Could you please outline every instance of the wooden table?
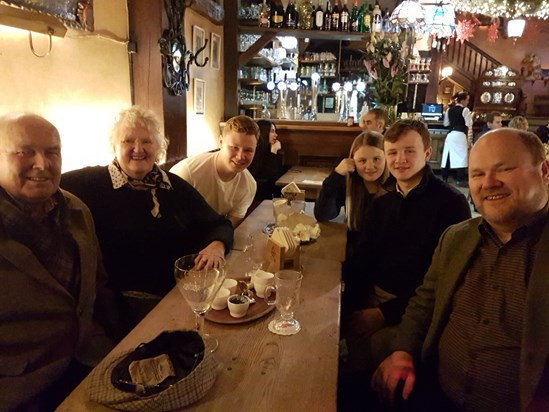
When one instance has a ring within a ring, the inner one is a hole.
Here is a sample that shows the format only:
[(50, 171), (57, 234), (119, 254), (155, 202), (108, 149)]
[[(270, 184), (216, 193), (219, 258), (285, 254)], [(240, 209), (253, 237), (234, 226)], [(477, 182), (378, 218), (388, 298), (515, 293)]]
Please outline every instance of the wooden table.
[[(329, 222), (319, 222), (321, 233), (317, 241), (301, 246), (301, 250), (302, 256), (308, 256), (322, 259), (335, 260), (341, 262), (345, 261), (346, 236), (347, 236), (345, 225), (343, 223), (345, 216), (341, 215)], [(235, 231), (233, 249), (243, 251), (247, 243), (247, 235), (253, 232), (262, 231), (269, 224), (274, 223), (273, 209), (271, 200), (265, 200), (241, 223)], [(313, 216), (314, 202), (306, 202), (305, 214)]]
[[(205, 397), (185, 410), (202, 411), (291, 411), (311, 410), (336, 411), (336, 401), (338, 357), (341, 262), (337, 259), (320, 259), (305, 251), (302, 260), (304, 276), (301, 289), (300, 305), (295, 315), (302, 325), (302, 330), (294, 336), (279, 336), (268, 331), (267, 325), (276, 315), (276, 310), (265, 316), (252, 322), (236, 325), (226, 325), (206, 322), (205, 331), (216, 337), (220, 344), (215, 356), (222, 366), (216, 382)], [(147, 316), (108, 356), (133, 348), (142, 342), (151, 340), (162, 331), (194, 327), (194, 316), (177, 289), (175, 287)], [(83, 411), (107, 411), (111, 409), (88, 401), (87, 380), (84, 380), (57, 410), (62, 412)], [(236, 277), (243, 275), (244, 252), (234, 250), (229, 256), (227, 262), (229, 275)], [(345, 235), (345, 225), (334, 223), (334, 240), (325, 233), (316, 241), (323, 249), (330, 244), (344, 254), (345, 242), (335, 245), (339, 238), (335, 228)], [(236, 231), (244, 236), (249, 227), (255, 228), (262, 222), (264, 209), (255, 214), (250, 215)]]
[(300, 166), (293, 166), (275, 182), (276, 186), (285, 186), (294, 181), (299, 187), (301, 189), (306, 191), (306, 199), (315, 200), (318, 196), (324, 180), (330, 173), (332, 169), (320, 167)]

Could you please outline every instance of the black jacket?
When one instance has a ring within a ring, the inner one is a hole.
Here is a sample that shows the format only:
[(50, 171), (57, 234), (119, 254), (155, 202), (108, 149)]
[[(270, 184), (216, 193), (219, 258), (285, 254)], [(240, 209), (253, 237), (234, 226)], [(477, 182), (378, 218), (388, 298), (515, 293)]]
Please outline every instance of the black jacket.
[(397, 297), (380, 305), (387, 325), (399, 323), (409, 299), (420, 284), (431, 263), (431, 258), (440, 236), (447, 227), (471, 217), (470, 207), (464, 195), (458, 190), (439, 179), (434, 175), (429, 165), (426, 165), (421, 183), (404, 197), (396, 191), (396, 180), (391, 177), (387, 185), (388, 193), (374, 200), (367, 214), (362, 237), (353, 260), (353, 280), (347, 289), (354, 295), (352, 302), (359, 302), (374, 284)]

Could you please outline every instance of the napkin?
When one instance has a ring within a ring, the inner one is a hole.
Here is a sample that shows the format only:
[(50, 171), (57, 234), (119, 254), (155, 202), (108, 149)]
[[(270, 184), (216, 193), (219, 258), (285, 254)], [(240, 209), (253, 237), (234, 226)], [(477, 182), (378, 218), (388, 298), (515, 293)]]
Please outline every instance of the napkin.
[(295, 182), (292, 182), (285, 186), (281, 189), (281, 193), (283, 197), (290, 200), (290, 201), (295, 200), (304, 200), (305, 198), (305, 191), (300, 189)]
[(294, 236), (291, 230), (287, 227), (276, 227), (271, 235), (271, 239), (280, 247), (284, 248), (285, 252), (285, 258), (291, 258), (295, 254), (299, 247), (300, 242)]

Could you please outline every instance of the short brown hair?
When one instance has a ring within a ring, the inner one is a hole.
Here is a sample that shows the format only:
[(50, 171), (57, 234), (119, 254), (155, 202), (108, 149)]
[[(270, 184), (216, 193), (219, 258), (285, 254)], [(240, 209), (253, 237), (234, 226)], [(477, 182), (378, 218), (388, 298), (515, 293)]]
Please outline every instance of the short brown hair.
[(366, 113), (372, 113), (374, 116), (376, 120), (383, 120), (384, 123), (387, 123), (387, 114), (383, 109), (379, 108), (375, 108), (370, 110)]
[(225, 123), (222, 134), (223, 137), (230, 133), (230, 132), (243, 133), (247, 135), (254, 135), (258, 140), (260, 131), (259, 127), (255, 121), (249, 117), (244, 115), (239, 115), (231, 118)]
[(486, 115), (485, 120), (487, 123), (491, 123), (494, 121), (495, 117), (502, 117), (502, 115), (501, 113), (497, 111), (492, 111), (494, 112), (488, 112)]
[(421, 136), (424, 147), (425, 150), (430, 149), (432, 142), (431, 137), (428, 129), (426, 125), (422, 122), (418, 120), (410, 119), (406, 119), (404, 120), (400, 120), (395, 123), (386, 131), (384, 136), (384, 140), (392, 143), (397, 142), (400, 137), (404, 134), (409, 131), (415, 131)]

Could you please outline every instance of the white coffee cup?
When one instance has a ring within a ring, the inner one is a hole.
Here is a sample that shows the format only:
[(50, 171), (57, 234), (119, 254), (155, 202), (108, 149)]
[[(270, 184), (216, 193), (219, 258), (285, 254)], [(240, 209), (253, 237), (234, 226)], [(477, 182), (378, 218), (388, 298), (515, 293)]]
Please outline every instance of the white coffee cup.
[(274, 274), (269, 272), (262, 271), (258, 271), (253, 277), (254, 288), (257, 296), (264, 299), (264, 292), (266, 287), (272, 285), (274, 281)]
[(245, 316), (248, 310), (250, 304), (250, 300), (248, 297), (240, 295), (232, 295), (226, 300), (229, 309), (230, 315), (235, 318), (241, 318)]
[(229, 289), (225, 287), (221, 287), (214, 298), (214, 299), (211, 305), (212, 309), (217, 310), (222, 310), (226, 308), (227, 306), (227, 300), (231, 293)]
[(234, 279), (225, 279), (222, 285), (223, 288), (225, 288), (229, 289), (231, 295), (236, 293), (237, 285), (237, 281)]

